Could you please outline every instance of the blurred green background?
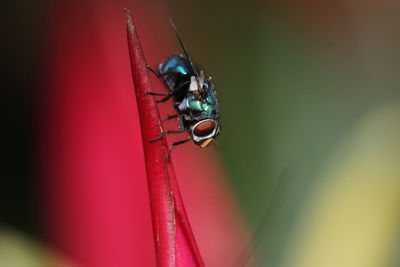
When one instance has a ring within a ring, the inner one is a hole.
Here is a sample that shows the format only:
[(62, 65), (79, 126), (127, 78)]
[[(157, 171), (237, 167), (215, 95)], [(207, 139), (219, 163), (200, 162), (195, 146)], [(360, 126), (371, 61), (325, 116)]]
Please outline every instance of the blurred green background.
[[(334, 2), (303, 0), (267, 1), (174, 1), (169, 6), (172, 16), (193, 56), (212, 75), (217, 87), (221, 105), (222, 131), (218, 148), (244, 215), (258, 242), (257, 252), (261, 266), (361, 266), (400, 266), (399, 248), (400, 196), (400, 134), (399, 69), (400, 25), (398, 15), (400, 3), (388, 0), (380, 1), (343, 0)], [(34, 138), (31, 134), (34, 124), (36, 101), (34, 93), (37, 89), (37, 66), (43, 64), (40, 53), (45, 37), (42, 32), (46, 21), (44, 3), (19, 0), (8, 4), (2, 25), (12, 22), (19, 31), (4, 32), (12, 38), (2, 44), (2, 72), (4, 76), (2, 106), (7, 128), (3, 141), (2, 176), (0, 190), (0, 222), (4, 227), (16, 229), (31, 239), (38, 238), (37, 197), (32, 192), (35, 161), (32, 157)]]
[[(398, 17), (399, 3), (394, 1), (285, 1), (175, 1), (171, 10), (192, 54), (214, 76), (221, 104), (222, 130), (219, 149), (244, 213), (253, 231), (261, 231), (256, 237), (259, 241), (258, 251), (264, 266), (400, 266), (398, 254), (399, 234), (400, 173), (399, 162), (399, 69), (400, 26)], [(343, 210), (352, 207), (347, 215), (342, 214)]]

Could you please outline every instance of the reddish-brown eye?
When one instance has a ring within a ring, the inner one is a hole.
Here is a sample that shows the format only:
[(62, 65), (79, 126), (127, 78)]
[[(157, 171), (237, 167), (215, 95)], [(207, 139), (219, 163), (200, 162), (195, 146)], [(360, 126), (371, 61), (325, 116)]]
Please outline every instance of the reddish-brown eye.
[(205, 120), (196, 124), (194, 128), (193, 127), (193, 132), (196, 136), (203, 137), (210, 135), (214, 130), (216, 125), (214, 121), (212, 120)]

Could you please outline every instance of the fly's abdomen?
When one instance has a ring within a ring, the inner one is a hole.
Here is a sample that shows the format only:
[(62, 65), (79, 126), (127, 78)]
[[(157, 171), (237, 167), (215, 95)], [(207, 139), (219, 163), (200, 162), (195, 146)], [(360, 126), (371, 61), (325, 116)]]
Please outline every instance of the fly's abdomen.
[(179, 56), (172, 56), (164, 62), (160, 64), (159, 69), (159, 73), (163, 78), (166, 84), (171, 91), (173, 91), (179, 86), (181, 82), (191, 78), (189, 77), (193, 74), (191, 70), (189, 62), (186, 59)]
[(190, 75), (191, 73), (187, 60), (181, 57), (177, 56), (172, 56), (164, 62), (160, 64), (159, 69), (160, 74), (165, 74), (167, 73), (185, 75)]

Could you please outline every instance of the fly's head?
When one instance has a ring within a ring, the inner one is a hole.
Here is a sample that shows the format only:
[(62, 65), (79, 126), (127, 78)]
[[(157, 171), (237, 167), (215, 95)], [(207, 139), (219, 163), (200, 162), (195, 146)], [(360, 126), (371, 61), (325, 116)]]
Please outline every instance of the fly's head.
[(191, 136), (194, 143), (199, 146), (203, 148), (206, 147), (213, 142), (215, 138), (219, 135), (220, 131), (220, 127), (219, 122), (211, 119), (204, 119), (199, 121), (191, 127)]

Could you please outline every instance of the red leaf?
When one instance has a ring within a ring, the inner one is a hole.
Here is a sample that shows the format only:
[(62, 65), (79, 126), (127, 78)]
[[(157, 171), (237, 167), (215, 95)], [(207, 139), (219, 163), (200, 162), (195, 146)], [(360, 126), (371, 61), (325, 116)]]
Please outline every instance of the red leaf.
[(162, 134), (163, 129), (160, 120), (159, 112), (153, 97), (144, 93), (147, 91), (153, 91), (142, 49), (133, 21), (128, 10), (126, 10), (128, 19), (127, 24), (128, 39), (133, 79), (141, 124), (142, 135), (146, 166), (153, 223), (154, 237), (156, 248), (157, 259), (160, 266), (204, 266), (196, 243), (193, 235), (180, 193), (172, 164), (168, 159), (168, 151), (167, 142), (165, 136), (159, 140), (151, 143), (150, 140), (155, 138)]

